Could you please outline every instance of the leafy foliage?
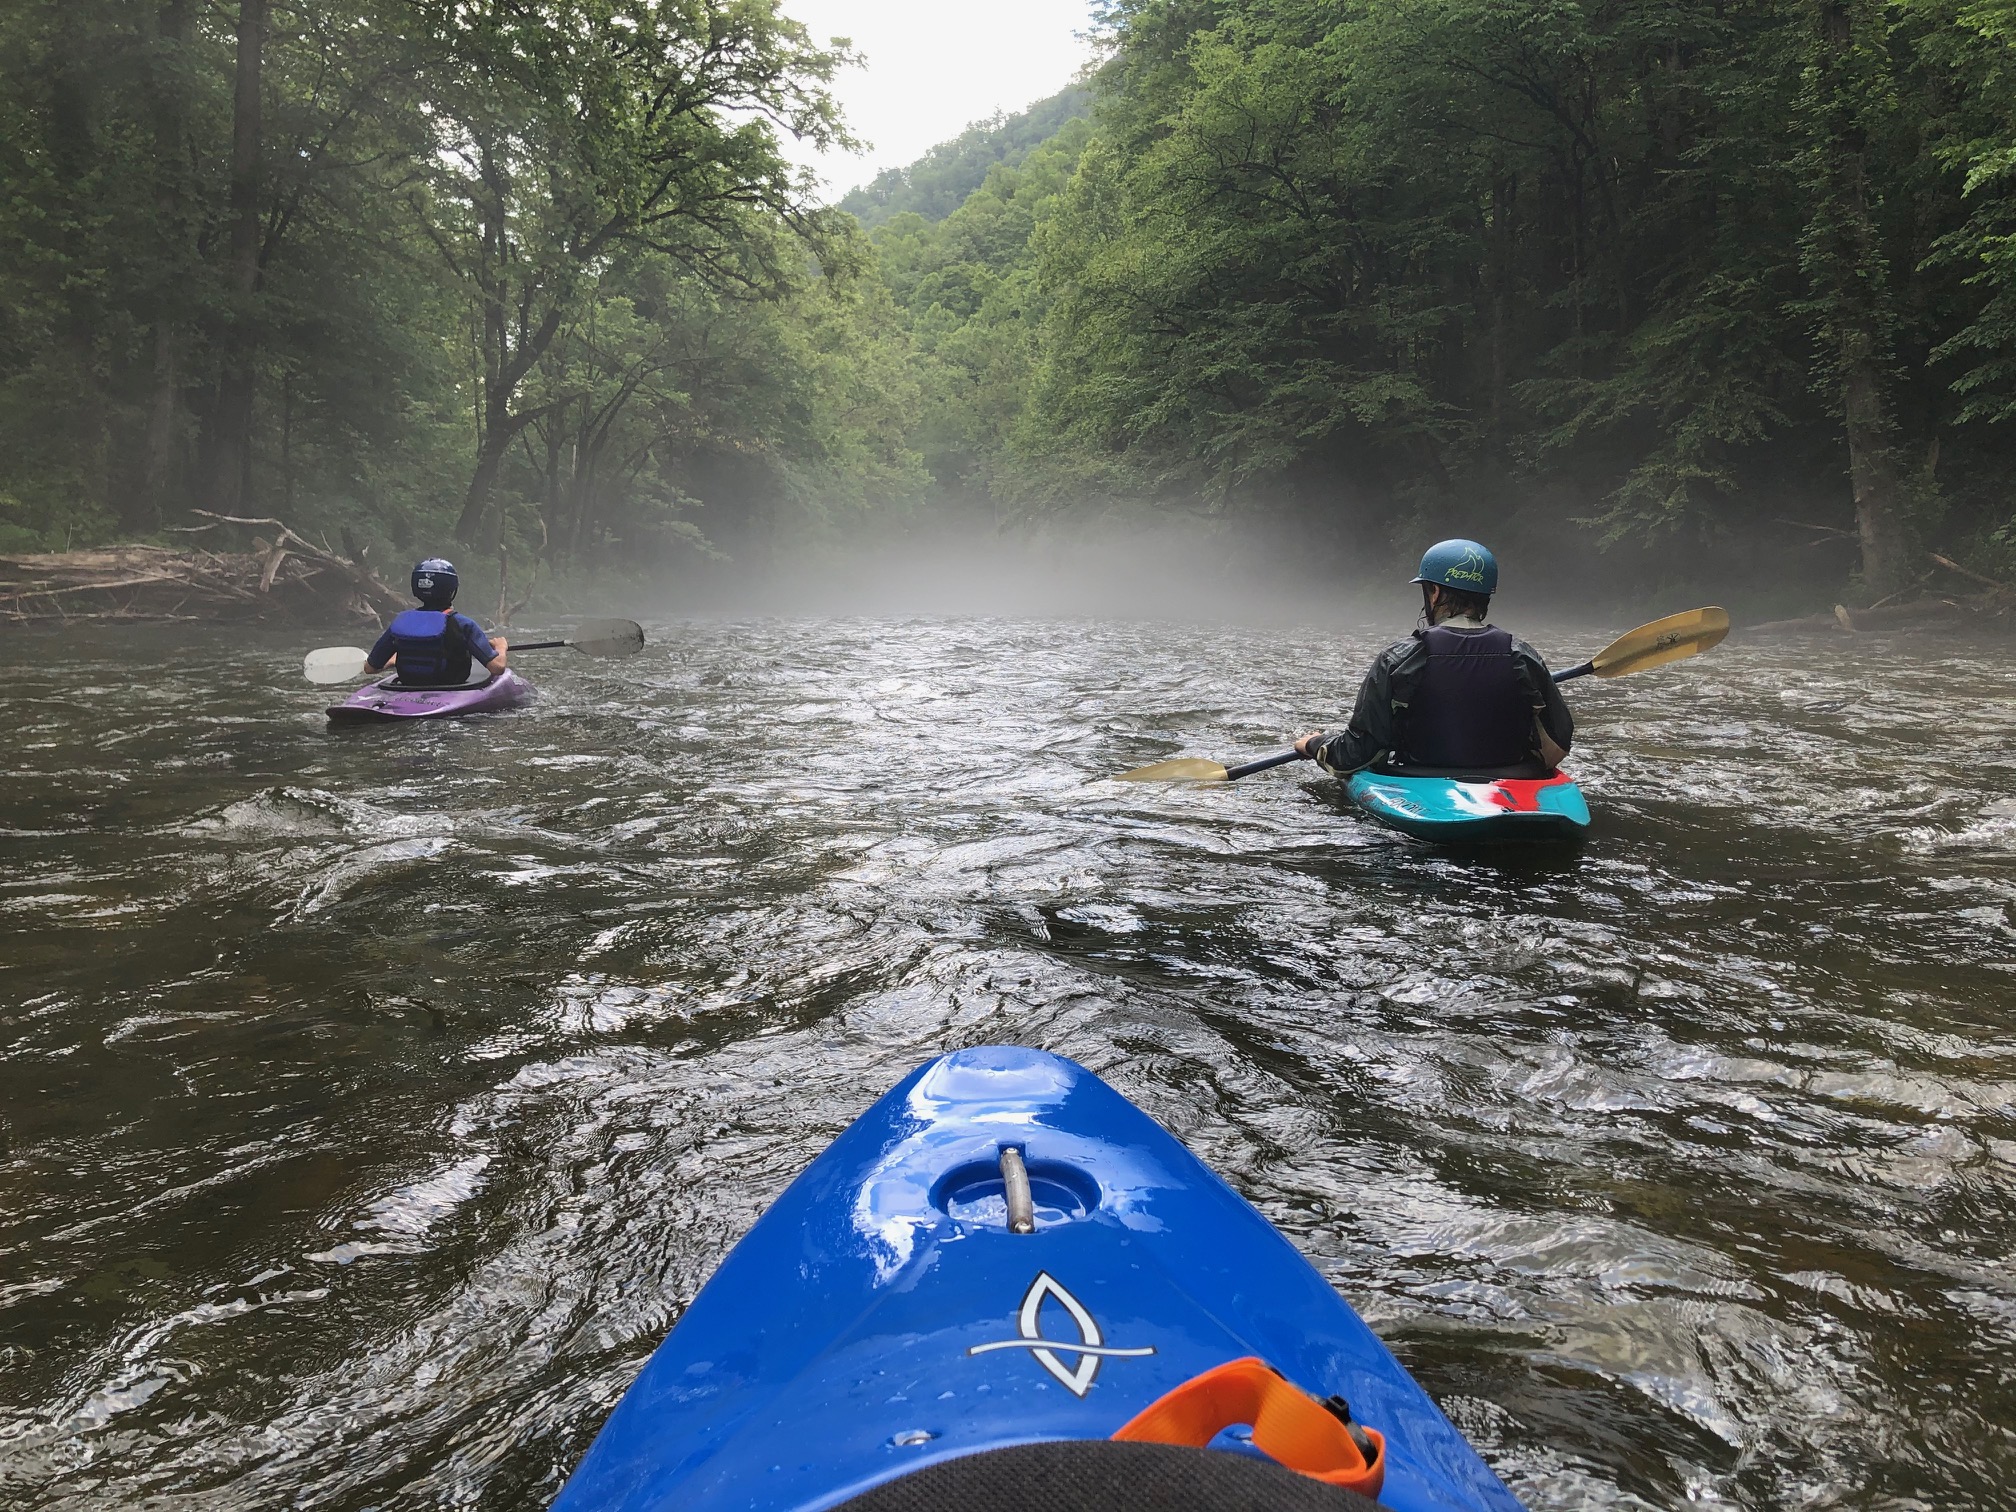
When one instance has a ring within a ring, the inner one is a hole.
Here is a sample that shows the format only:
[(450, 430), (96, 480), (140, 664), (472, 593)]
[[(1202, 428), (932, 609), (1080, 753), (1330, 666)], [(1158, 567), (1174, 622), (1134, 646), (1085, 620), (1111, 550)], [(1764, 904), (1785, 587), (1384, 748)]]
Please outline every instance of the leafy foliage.
[[(862, 274), (868, 249), (850, 220), (818, 207), (781, 152), (785, 135), (827, 145), (847, 140), (826, 86), (847, 55), (816, 46), (773, 0), (454, 0), (114, 4), (109, 0), (34, 0), (0, 15), (0, 128), (0, 546), (58, 545), (153, 531), (216, 499), (220, 477), (248, 508), (413, 551), (506, 542), (551, 560), (652, 561), (711, 548), (700, 519), (768, 518), (772, 530), (821, 530), (853, 508), (907, 506), (922, 478), (902, 425), (911, 389), (887, 296)], [(231, 463), (230, 391), (250, 378), (242, 477)]]
[(960, 136), (938, 145), (907, 167), (884, 170), (868, 184), (852, 190), (839, 201), (839, 208), (855, 216), (864, 228), (874, 229), (905, 213), (913, 213), (932, 223), (946, 218), (983, 184), (989, 170), (997, 165), (1015, 167), (1071, 122), (1089, 115), (1093, 96), (1087, 87), (1073, 86), (1016, 114), (1001, 113), (968, 127)]
[(2006, 479), (2016, 455), (2016, 12), (2002, 0), (1117, 0), (1099, 11), (1107, 57), (1091, 85), (977, 127), (831, 207), (815, 205), (782, 140), (845, 141), (827, 86), (847, 55), (816, 45), (774, 0), (150, 0), (26, 0), (0, 13), (0, 549), (150, 534), (219, 496), (413, 552), (461, 539), (565, 563), (649, 564), (957, 516), (1004, 522), (1089, 509), (1278, 517), (1317, 558), (1379, 557), (1425, 531), (1483, 533), (1526, 556), (1614, 549), (1612, 573), (1860, 574), (1871, 598), (1910, 584), (1932, 542), (2004, 568), (2016, 546)]
[[(1979, 541), (2010, 513), (1989, 480), (2009, 464), (2010, 246), (2011, 124), (2005, 0), (1914, 6), (1877, 0), (1378, 0), (1114, 0), (1103, 12), (1112, 55), (1098, 79), (1096, 126), (1069, 181), (1036, 218), (1034, 284), (1016, 340), (1023, 411), (989, 433), (995, 486), (1030, 504), (1066, 505), (1089, 494), (1188, 509), (1279, 512), (1320, 547), (1346, 557), (1423, 529), (1489, 531), (1539, 547), (1664, 542), (1647, 561), (1788, 561), (1796, 521), (1857, 540), (1871, 591), (1889, 591), (1912, 567), (1913, 533)], [(911, 230), (878, 232), (890, 284), (911, 305), (921, 346), (934, 340)], [(985, 252), (997, 278), (1029, 266), (1020, 254)], [(973, 309), (936, 301), (963, 323)]]

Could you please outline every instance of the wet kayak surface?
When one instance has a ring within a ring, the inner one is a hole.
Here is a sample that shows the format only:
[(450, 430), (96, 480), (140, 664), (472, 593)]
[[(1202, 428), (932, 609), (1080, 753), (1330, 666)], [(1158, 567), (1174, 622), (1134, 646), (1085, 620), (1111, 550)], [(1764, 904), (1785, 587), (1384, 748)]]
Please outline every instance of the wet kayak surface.
[[(1529, 1507), (2007, 1507), (2016, 1458), (2016, 661), (2006, 650), (1840, 637), (1729, 643), (1696, 662), (1569, 690), (1593, 831), (1579, 851), (1444, 855), (1355, 814), (1339, 784), (1299, 764), (1217, 788), (1110, 784), (1102, 776), (1175, 754), (1246, 760), (1340, 714), (1383, 635), (1065, 621), (831, 619), (649, 622), (646, 652), (621, 664), (543, 653), (535, 704), (461, 720), (332, 730), (297, 668), (311, 636), (81, 629), (0, 637), (0, 1459), (0, 1503), (27, 1508), (538, 1508), (551, 1498), (643, 1361), (736, 1238), (828, 1140), (916, 1064), (957, 1045), (1026, 1042), (1084, 1062), (1185, 1140), (1329, 1276)], [(1624, 626), (1551, 634), (1516, 626), (1559, 666)]]

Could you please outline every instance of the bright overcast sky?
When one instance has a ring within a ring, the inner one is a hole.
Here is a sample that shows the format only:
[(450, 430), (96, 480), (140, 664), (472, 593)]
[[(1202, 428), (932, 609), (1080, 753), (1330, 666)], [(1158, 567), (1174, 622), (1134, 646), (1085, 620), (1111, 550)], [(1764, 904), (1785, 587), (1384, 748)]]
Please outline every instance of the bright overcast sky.
[(834, 88), (853, 133), (870, 144), (866, 155), (796, 153), (822, 175), (836, 197), (885, 168), (911, 163), (933, 145), (957, 135), (968, 124), (1002, 110), (1014, 112), (1065, 87), (1089, 56), (1080, 36), (1091, 24), (1089, 0), (786, 0), (784, 10), (806, 24), (815, 38), (849, 37), (866, 66), (841, 73)]

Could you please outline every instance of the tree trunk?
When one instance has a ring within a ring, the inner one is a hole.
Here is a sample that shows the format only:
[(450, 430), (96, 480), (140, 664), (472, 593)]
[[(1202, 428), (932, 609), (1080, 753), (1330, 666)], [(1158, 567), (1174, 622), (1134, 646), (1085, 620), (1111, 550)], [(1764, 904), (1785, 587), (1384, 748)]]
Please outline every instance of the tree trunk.
[[(484, 192), (481, 244), (473, 275), (478, 291), (481, 318), (482, 394), (477, 461), (454, 533), (459, 541), (480, 548), (494, 548), (504, 536), (502, 515), (490, 526), (492, 497), (503, 459), (520, 432), (544, 410), (513, 412), (512, 405), (522, 382), (550, 347), (559, 330), (568, 301), (565, 287), (553, 287), (528, 267), (519, 279), (512, 276), (519, 266), (508, 229), (514, 187), (507, 168), (488, 139), (477, 134), (480, 179)], [(536, 326), (528, 324), (532, 314), (543, 302), (546, 311)]]
[(1904, 589), (1913, 579), (1906, 493), (1897, 465), (1889, 421), (1875, 365), (1864, 355), (1843, 354), (1843, 397), (1851, 478), (1862, 557), (1864, 584), (1872, 598), (1881, 599)]
[(1488, 259), (1490, 283), (1490, 349), (1489, 410), (1492, 435), (1502, 441), (1505, 431), (1505, 401), (1507, 385), (1507, 314), (1513, 276), (1515, 249), (1511, 224), (1516, 191), (1516, 180), (1512, 175), (1494, 173), (1492, 183), (1493, 206)]
[(268, 0), (239, 0), (230, 195), (229, 288), (233, 306), (223, 331), (221, 376), (211, 418), (206, 485), (211, 509), (228, 514), (238, 508), (246, 492), (258, 350), (255, 302), (260, 283), (262, 106), (261, 79)]
[(1575, 174), (1572, 186), (1571, 289), (1571, 308), (1573, 339), (1573, 373), (1578, 379), (1583, 376), (1586, 353), (1584, 343), (1584, 252), (1586, 232), (1586, 173), (1582, 162), (1578, 156), (1574, 163)]
[(512, 411), (511, 403), (528, 371), (547, 350), (559, 328), (562, 309), (557, 299), (537, 328), (521, 331), (516, 352), (509, 352), (500, 284), (496, 291), (485, 291), (491, 318), (486, 318), (484, 398), (476, 464), (454, 534), (461, 543), (482, 548), (494, 548), (502, 538), (502, 517), (490, 526), (492, 496), (503, 459), (520, 432), (547, 407), (521, 413)]
[(567, 494), (568, 501), (567, 532), (565, 539), (565, 549), (570, 560), (577, 555), (582, 541), (582, 531), (586, 502), (581, 495), (581, 446), (578, 438), (572, 449), (570, 459), (570, 475)]
[[(187, 316), (187, 279), (172, 275), (152, 292), (153, 384), (141, 457), (141, 482), (132, 508), (122, 511), (122, 524), (129, 533), (147, 533), (159, 528), (168, 515), (176, 483), (176, 447), (181, 407), (181, 360)], [(183, 275), (191, 270), (181, 257), (190, 248), (185, 223), (184, 164), (185, 107), (181, 70), (189, 0), (165, 0), (158, 12), (152, 76), (156, 203), (161, 225)]]
[(291, 373), (283, 375), (281, 387), (281, 430), (280, 443), (283, 504), (290, 515), (295, 499), (295, 475), (293, 459), (293, 386)]
[[(100, 368), (100, 342), (106, 321), (90, 277), (65, 279), (62, 312), (54, 327), (67, 367), (63, 394), (50, 419), (67, 437), (86, 493), (95, 505), (109, 503), (106, 395)], [(58, 7), (56, 61), (50, 71), (46, 148), (57, 179), (72, 194), (90, 179), (99, 159), (93, 80), (81, 16), (77, 7)], [(98, 254), (87, 229), (87, 216), (64, 216), (55, 243), (72, 269), (90, 268)]]
[(486, 197), (480, 209), (482, 228), (476, 274), (480, 300), (481, 395), (478, 416), (477, 456), (469, 488), (454, 530), (457, 541), (474, 547), (484, 526), (502, 459), (513, 437), (509, 411), (515, 380), (507, 381), (510, 333), (507, 310), (511, 292), (506, 230), (511, 182), (487, 139), (478, 134), (479, 173)]
[(565, 517), (565, 493), (561, 473), (561, 459), (567, 431), (566, 421), (568, 409), (564, 407), (551, 414), (544, 430), (546, 460), (542, 509), (542, 534), (548, 544), (564, 539)]
[(179, 368), (179, 344), (175, 330), (165, 318), (155, 324), (153, 380), (143, 451), (141, 501), (139, 507), (121, 521), (130, 532), (146, 533), (159, 528), (166, 518), (175, 484), (175, 455), (180, 407)]
[(1894, 320), (1885, 259), (1870, 190), (1868, 113), (1883, 96), (1882, 81), (1867, 75), (1887, 65), (1885, 37), (1864, 35), (1875, 22), (1856, 13), (1857, 0), (1819, 0), (1816, 31), (1817, 63), (1812, 82), (1817, 175), (1804, 261), (1831, 340), (1839, 385), (1865, 590), (1875, 600), (1898, 593), (1913, 581), (1908, 493), (1896, 454), (1896, 428), (1884, 392), (1882, 372)]
[[(465, 502), (455, 528), (456, 540), (471, 546), (494, 544), (494, 540), (479, 539), (490, 513), (490, 503), (501, 464), (515, 434), (506, 417), (501, 423), (493, 417), (485, 425)], [(501, 529), (491, 533), (496, 539), (501, 539)]]

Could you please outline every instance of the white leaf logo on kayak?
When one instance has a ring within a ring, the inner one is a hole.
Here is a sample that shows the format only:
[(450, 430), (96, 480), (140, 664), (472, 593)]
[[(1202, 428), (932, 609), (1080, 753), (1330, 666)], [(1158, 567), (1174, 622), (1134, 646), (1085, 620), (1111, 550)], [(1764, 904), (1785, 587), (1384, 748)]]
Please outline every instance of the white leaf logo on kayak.
[[(1104, 1357), (1141, 1357), (1155, 1354), (1154, 1347), (1115, 1347), (1105, 1345), (1101, 1329), (1087, 1308), (1070, 1291), (1046, 1272), (1039, 1272), (1023, 1297), (1017, 1317), (1018, 1337), (979, 1344), (966, 1350), (969, 1356), (1005, 1349), (1028, 1349), (1043, 1368), (1075, 1395), (1082, 1398), (1094, 1382)], [(1079, 1338), (1075, 1342), (1043, 1336), (1042, 1311), (1046, 1298), (1054, 1298), (1077, 1328)], [(1076, 1354), (1076, 1368), (1067, 1368), (1059, 1355)]]

